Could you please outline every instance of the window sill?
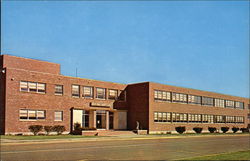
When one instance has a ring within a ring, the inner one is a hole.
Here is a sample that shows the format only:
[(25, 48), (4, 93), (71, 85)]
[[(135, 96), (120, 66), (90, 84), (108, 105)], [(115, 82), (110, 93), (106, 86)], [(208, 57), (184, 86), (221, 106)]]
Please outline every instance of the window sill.
[(53, 95), (58, 96), (63, 96), (63, 94), (56, 94), (56, 93)]
[(39, 92), (35, 92), (25, 91), (21, 91), (19, 92), (26, 93), (37, 94), (41, 94), (45, 95), (47, 93), (45, 92), (46, 93)]
[(35, 121), (45, 121), (45, 119), (41, 119), (31, 120), (26, 119), (28, 120), (24, 119), (20, 119), (18, 120), (23, 122), (28, 121), (28, 122)]

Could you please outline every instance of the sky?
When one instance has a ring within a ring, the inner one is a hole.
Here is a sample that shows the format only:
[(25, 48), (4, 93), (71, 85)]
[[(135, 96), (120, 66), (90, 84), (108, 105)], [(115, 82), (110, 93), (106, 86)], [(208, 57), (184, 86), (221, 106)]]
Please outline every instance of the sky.
[(61, 74), (75, 77), (77, 68), (77, 77), (108, 81), (127, 84), (148, 81), (177, 86), (209, 91), (244, 97), (249, 97), (249, 1), (188, 1), (184, 2), (162, 1), (69, 1), (21, 1), (3, 1), (2, 5), (1, 24), (1, 54), (6, 54), (48, 61), (61, 64)]

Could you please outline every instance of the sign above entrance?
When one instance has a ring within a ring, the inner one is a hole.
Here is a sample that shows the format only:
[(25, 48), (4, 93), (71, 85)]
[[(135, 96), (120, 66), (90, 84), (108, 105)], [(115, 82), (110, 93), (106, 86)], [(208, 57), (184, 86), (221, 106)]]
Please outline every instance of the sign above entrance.
[(103, 103), (98, 103), (92, 102), (91, 101), (90, 106), (95, 107), (107, 107), (107, 108), (111, 107), (111, 104)]

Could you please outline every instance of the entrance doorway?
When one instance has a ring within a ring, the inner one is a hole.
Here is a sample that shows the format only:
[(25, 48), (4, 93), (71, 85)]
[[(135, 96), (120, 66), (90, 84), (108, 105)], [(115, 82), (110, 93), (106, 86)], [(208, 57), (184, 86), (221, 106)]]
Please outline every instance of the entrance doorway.
[(96, 113), (96, 128), (99, 129), (106, 129), (106, 111), (102, 110), (97, 110)]
[(114, 113), (113, 112), (109, 112), (109, 129), (113, 129), (114, 127), (113, 128), (114, 117)]

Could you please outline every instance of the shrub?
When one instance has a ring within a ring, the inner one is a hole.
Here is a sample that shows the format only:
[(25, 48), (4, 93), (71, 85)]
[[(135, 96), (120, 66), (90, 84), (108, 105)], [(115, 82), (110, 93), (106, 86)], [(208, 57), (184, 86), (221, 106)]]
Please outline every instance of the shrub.
[(229, 129), (229, 127), (221, 127), (221, 130), (224, 132), (222, 133), (226, 133)]
[(175, 128), (178, 133), (181, 134), (185, 132), (186, 130), (185, 126), (180, 126)]
[(53, 126), (44, 126), (44, 130), (45, 130), (47, 135), (49, 135), (49, 133), (53, 131)]
[(214, 127), (208, 127), (208, 129), (210, 133), (214, 133), (216, 130), (216, 128)]
[(235, 134), (237, 131), (239, 131), (239, 128), (237, 127), (233, 127), (232, 130)]
[(82, 128), (80, 124), (81, 123), (76, 122), (78, 123), (74, 123), (74, 130), (72, 132), (73, 135), (81, 135), (82, 133)]
[(65, 127), (61, 125), (57, 125), (53, 126), (53, 131), (57, 132), (57, 136), (58, 135), (62, 134), (65, 130)]
[(203, 128), (198, 127), (194, 127), (193, 130), (197, 133), (201, 133), (203, 129)]
[(241, 133), (247, 133), (248, 131), (248, 129), (246, 128), (241, 128), (239, 129), (243, 132)]
[(37, 133), (40, 132), (43, 128), (43, 126), (41, 125), (31, 125), (27, 128), (35, 135), (39, 134)]

